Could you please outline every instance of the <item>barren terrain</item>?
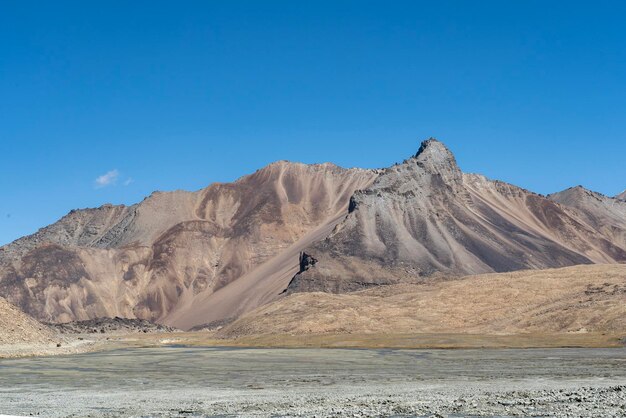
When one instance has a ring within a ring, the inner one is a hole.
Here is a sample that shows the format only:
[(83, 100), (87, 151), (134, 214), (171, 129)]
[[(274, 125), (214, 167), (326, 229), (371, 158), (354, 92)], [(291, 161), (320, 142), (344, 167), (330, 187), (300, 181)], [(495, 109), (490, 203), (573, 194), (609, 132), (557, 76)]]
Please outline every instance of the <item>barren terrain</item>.
[(170, 343), (201, 347), (221, 346), (244, 347), (425, 348), (452, 348), (609, 347), (623, 347), (626, 340), (626, 265), (581, 265), (567, 268), (490, 274), (457, 278), (428, 278), (413, 284), (388, 285), (362, 291), (340, 294), (315, 292), (284, 295), (278, 300), (261, 307), (230, 323), (216, 324), (211, 331), (189, 332), (172, 332), (167, 328), (141, 321), (118, 318), (93, 320), (49, 327), (39, 323), (3, 301), (0, 319), (0, 357), (59, 354), (140, 346), (161, 347)]
[(0, 345), (13, 344), (17, 344), (26, 342), (41, 343), (54, 341), (55, 335), (54, 331), (25, 314), (2, 298), (0, 298)]
[(423, 143), (415, 156), (382, 171), (371, 186), (355, 193), (351, 200), (349, 214), (327, 238), (304, 250), (308, 257), (289, 287), (290, 292), (322, 291), (340, 293), (363, 289), (373, 286), (411, 281), (415, 277), (476, 274), (562, 267), (583, 264), (626, 263), (626, 202), (603, 196), (601, 202), (590, 192), (587, 200), (566, 198), (567, 193), (546, 197), (510, 184), (477, 175), (462, 172), (450, 150), (441, 142), (431, 139)]
[(391, 285), (346, 294), (310, 293), (297, 293), (257, 309), (219, 331), (218, 335), (225, 338), (234, 338), (256, 336), (280, 336), (377, 334), (381, 335), (408, 334), (527, 335), (585, 335), (626, 336), (626, 265), (584, 265), (558, 269), (490, 274), (453, 279), (425, 279), (422, 283)]
[[(462, 172), (449, 148), (435, 139), (424, 141), (415, 155), (400, 163), (382, 170), (344, 169), (330, 163), (310, 165), (279, 161), (229, 184), (214, 184), (195, 192), (155, 192), (136, 205), (74, 210), (58, 222), (0, 248), (0, 295), (40, 322), (63, 323), (108, 318), (141, 319), (185, 330), (226, 328), (223, 335), (282, 333), (475, 333), (480, 334), (533, 332), (546, 333), (622, 332), (617, 302), (623, 286), (591, 276), (589, 284), (573, 281), (574, 287), (563, 285), (569, 278), (550, 279), (550, 273), (476, 277), (456, 281), (459, 277), (486, 273), (544, 269), (589, 264), (604, 265), (626, 263), (626, 201), (577, 187), (546, 196), (479, 175)], [(268, 318), (276, 316), (275, 330), (265, 329), (265, 317), (257, 318), (255, 326), (235, 321), (258, 307)], [(394, 286), (338, 298), (314, 292), (347, 293), (375, 288), (384, 285)], [(290, 293), (312, 293), (285, 299)], [(380, 307), (369, 311), (356, 305)], [(482, 286), (484, 294), (472, 293)], [(510, 300), (513, 309), (503, 309)]]
[[(309, 165), (279, 161), (229, 184), (215, 184), (196, 192), (156, 192), (132, 207), (107, 205), (95, 209), (75, 210), (56, 223), (0, 248), (0, 295), (34, 317), (45, 322), (69, 322), (105, 317), (139, 318), (169, 324), (181, 323), (189, 327), (239, 315), (277, 297), (298, 270), (298, 254), (300, 249), (325, 236), (347, 211), (349, 200), (354, 191), (368, 186), (377, 174), (372, 170), (344, 169), (332, 164)], [(209, 312), (200, 309), (208, 304), (217, 306)]]
[(83, 341), (63, 337), (54, 330), (28, 316), (2, 298), (0, 296), (0, 358), (31, 356), (35, 355), (68, 354), (82, 351), (85, 345)]
[(49, 417), (78, 417), (149, 416), (170, 417), (201, 416), (243, 416), (247, 417), (300, 416), (336, 417), (341, 416), (524, 416), (591, 417), (623, 416), (626, 409), (626, 371), (623, 366), (624, 349), (478, 350), (444, 350), (248, 349), (184, 347), (178, 345), (158, 348), (134, 348), (66, 357), (2, 360), (0, 379), (0, 409), (3, 413)]

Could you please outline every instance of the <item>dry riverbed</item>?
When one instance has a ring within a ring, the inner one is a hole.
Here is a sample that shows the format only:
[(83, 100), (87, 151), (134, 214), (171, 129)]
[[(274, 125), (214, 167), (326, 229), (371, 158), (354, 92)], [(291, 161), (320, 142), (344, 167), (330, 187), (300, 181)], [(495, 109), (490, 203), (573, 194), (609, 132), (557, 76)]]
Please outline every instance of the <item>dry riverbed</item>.
[(0, 357), (51, 356), (0, 360), (0, 414), (34, 415), (46, 417), (105, 417), (128, 416), (189, 417), (218, 416), (551, 416), (626, 416), (626, 352), (621, 335), (601, 333), (529, 334), (507, 335), (435, 334), (262, 335), (231, 339), (218, 339), (214, 332), (146, 332), (142, 329), (97, 330), (86, 326), (86, 332), (58, 334), (59, 344), (17, 344), (0, 346)]
[(377, 349), (269, 349), (188, 347), (175, 345), (155, 348), (128, 348), (70, 356), (0, 360), (0, 413), (57, 417), (168, 416), (196, 417), (203, 416), (568, 416), (622, 416), (626, 414), (626, 349), (517, 349), (401, 350)]

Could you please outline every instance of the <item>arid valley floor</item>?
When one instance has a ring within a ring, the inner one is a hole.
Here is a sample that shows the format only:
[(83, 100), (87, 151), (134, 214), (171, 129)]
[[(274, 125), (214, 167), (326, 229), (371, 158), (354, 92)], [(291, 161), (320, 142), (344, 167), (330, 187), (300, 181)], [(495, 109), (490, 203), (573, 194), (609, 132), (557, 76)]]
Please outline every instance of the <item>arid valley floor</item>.
[(174, 345), (158, 348), (137, 348), (49, 358), (7, 360), (0, 362), (0, 407), (4, 413), (59, 417), (168, 416), (185, 417), (226, 416), (458, 416), (624, 416), (626, 402), (625, 349), (495, 349), (467, 350), (273, 349), (187, 347)]
[[(196, 417), (207, 416), (620, 416), (626, 414), (626, 353), (623, 328), (607, 326), (624, 318), (622, 287), (626, 281), (626, 266), (604, 266), (592, 265), (553, 270), (509, 273), (391, 286), (342, 295), (296, 294), (262, 308), (218, 329), (189, 332), (175, 331), (127, 320), (90, 322), (88, 326), (43, 327), (33, 343), (31, 334), (24, 334), (24, 344), (1, 344), (0, 353), (3, 357), (42, 356), (0, 360), (0, 412), (12, 414), (61, 417), (166, 416)], [(486, 286), (503, 280), (509, 285)], [(462, 294), (464, 304), (456, 302)]]

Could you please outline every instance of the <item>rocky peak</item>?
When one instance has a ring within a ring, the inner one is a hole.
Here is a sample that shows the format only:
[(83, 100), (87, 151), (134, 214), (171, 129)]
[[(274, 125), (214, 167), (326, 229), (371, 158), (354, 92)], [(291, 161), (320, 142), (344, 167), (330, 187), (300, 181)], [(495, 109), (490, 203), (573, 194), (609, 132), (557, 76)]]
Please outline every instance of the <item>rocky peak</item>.
[(451, 151), (441, 142), (433, 138), (422, 142), (418, 151), (412, 159), (421, 167), (432, 174), (439, 174), (447, 182), (461, 177), (461, 172), (458, 166), (455, 158)]
[(455, 196), (462, 196), (462, 199), (466, 199), (467, 192), (463, 186), (463, 174), (457, 165), (454, 156), (443, 143), (432, 138), (422, 142), (418, 153), (403, 162), (377, 172), (378, 176), (372, 185), (366, 189), (357, 191), (350, 199), (348, 213), (354, 213), (362, 203), (369, 207), (377, 207), (385, 202), (396, 201), (400, 206), (415, 207), (415, 205), (424, 205), (433, 194), (450, 197)]
[(614, 197), (617, 199), (626, 200), (626, 190), (625, 190), (620, 194)]
[(449, 149), (440, 141), (432, 137), (428, 139), (421, 142), (418, 152), (413, 157), (417, 159), (420, 158), (424, 159), (426, 158), (441, 157), (445, 156), (445, 157), (454, 159), (454, 157)]

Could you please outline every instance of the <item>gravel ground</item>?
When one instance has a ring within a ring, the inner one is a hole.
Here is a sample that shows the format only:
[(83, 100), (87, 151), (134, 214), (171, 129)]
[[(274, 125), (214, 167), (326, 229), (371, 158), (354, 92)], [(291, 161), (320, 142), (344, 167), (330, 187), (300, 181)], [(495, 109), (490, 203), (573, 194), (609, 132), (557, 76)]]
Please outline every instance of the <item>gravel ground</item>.
[(85, 392), (64, 396), (57, 393), (3, 396), (2, 412), (40, 416), (61, 417), (86, 417), (150, 416), (161, 417), (248, 416), (252, 417), (281, 416), (309, 416), (328, 417), (343, 416), (366, 417), (391, 416), (492, 416), (621, 417), (626, 416), (626, 386), (592, 387), (570, 387), (548, 390), (493, 391), (470, 384), (462, 390), (463, 394), (457, 394), (454, 387), (438, 389), (413, 388), (402, 385), (388, 388), (382, 387), (339, 388), (309, 391), (263, 391), (255, 394), (245, 390), (241, 391), (192, 390), (113, 392), (103, 393)]
[(499, 416), (615, 417), (626, 416), (626, 351), (622, 349), (492, 350), (313, 350), (213, 349), (171, 347), (158, 349), (136, 349), (62, 357), (0, 361), (0, 413), (57, 417), (177, 416), (186, 417), (219, 416), (322, 416)]
[(172, 332), (176, 330), (170, 327), (139, 319), (132, 319), (116, 317), (114, 318), (99, 318), (83, 321), (79, 321), (60, 324), (50, 323), (46, 325), (62, 334), (92, 334), (131, 333), (135, 332), (152, 333), (157, 333)]

